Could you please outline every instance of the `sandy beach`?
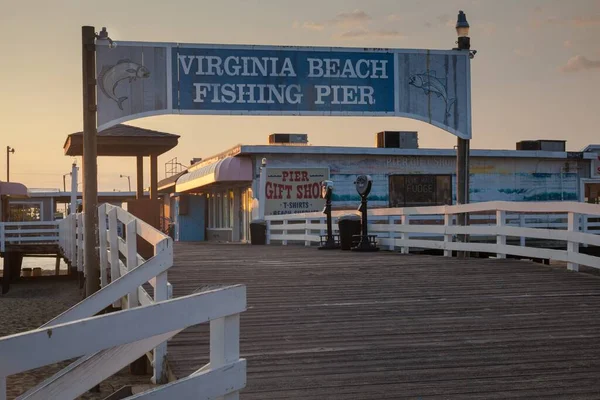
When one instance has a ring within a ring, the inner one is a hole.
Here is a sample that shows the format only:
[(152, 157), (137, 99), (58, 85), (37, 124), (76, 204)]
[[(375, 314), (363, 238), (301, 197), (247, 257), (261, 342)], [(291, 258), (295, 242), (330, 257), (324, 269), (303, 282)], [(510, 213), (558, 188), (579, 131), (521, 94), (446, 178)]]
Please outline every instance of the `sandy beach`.
[[(0, 297), (0, 337), (37, 328), (51, 319), (80, 301), (82, 295), (76, 281), (41, 281), (12, 284), (9, 293)], [(7, 383), (8, 393), (8, 399), (13, 399), (67, 365), (68, 361), (47, 366), (8, 377)], [(118, 389), (128, 384), (148, 384), (151, 376), (133, 376), (128, 374), (127, 370), (123, 370), (100, 385), (101, 393), (87, 393), (79, 398), (84, 399), (103, 399)]]

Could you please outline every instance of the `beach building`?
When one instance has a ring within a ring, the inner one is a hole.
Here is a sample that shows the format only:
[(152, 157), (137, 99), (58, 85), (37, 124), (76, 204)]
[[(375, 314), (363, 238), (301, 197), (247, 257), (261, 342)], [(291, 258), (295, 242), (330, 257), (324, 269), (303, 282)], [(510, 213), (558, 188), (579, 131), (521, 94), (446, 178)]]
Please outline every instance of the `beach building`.
[[(354, 209), (361, 202), (353, 183), (359, 174), (369, 174), (373, 180), (373, 188), (369, 198), (369, 207), (407, 207), (455, 204), (456, 149), (419, 149), (417, 132), (381, 132), (376, 135), (376, 146), (369, 147), (310, 146), (306, 134), (272, 134), (267, 145), (239, 145), (193, 164), (185, 170), (160, 182), (159, 191), (163, 196), (163, 211), (171, 220), (174, 239), (182, 241), (220, 241), (249, 242), (249, 223), (263, 212), (259, 202), (264, 201), (264, 215), (285, 214), (322, 211), (324, 203), (320, 196), (320, 182), (327, 179), (334, 182), (333, 209)], [(471, 203), (498, 200), (527, 202), (544, 201), (567, 201), (598, 202), (600, 194), (599, 146), (589, 146), (578, 152), (567, 152), (565, 141), (534, 140), (518, 142), (515, 150), (471, 149), (469, 190)], [(260, 177), (264, 167), (266, 177), (263, 191), (260, 187)]]
[(11, 199), (24, 199), (28, 197), (28, 191), (26, 186), (20, 183), (12, 182), (4, 182), (0, 181), (0, 222), (8, 220), (9, 216), (9, 203)]

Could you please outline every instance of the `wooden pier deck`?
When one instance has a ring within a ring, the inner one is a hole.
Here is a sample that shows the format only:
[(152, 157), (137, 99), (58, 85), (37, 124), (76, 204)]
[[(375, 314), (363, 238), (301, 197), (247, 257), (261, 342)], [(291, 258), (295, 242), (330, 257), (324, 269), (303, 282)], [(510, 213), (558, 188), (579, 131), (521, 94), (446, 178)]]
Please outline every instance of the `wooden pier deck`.
[[(408, 255), (386, 252), (361, 254), (338, 251), (319, 251), (314, 248), (236, 245), (178, 244), (175, 248), (175, 266), (169, 270), (169, 281), (173, 284), (175, 296), (186, 295), (203, 286), (244, 283), (248, 289), (248, 310), (241, 317), (241, 355), (248, 360), (248, 384), (241, 397), (249, 400), (290, 399), (486, 399), (515, 398), (600, 399), (600, 277), (524, 261), (480, 259), (464, 261), (440, 257)], [(205, 324), (185, 330), (168, 343), (169, 361), (175, 375), (185, 376), (208, 362), (208, 328)]]

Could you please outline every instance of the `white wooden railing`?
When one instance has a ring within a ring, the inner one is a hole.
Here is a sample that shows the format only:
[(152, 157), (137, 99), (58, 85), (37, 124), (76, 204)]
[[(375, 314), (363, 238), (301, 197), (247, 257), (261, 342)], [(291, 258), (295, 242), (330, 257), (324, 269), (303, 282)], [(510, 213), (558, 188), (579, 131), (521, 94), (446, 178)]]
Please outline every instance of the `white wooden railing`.
[[(173, 246), (172, 239), (120, 208), (105, 204), (99, 207), (100, 290), (36, 330), (0, 339), (0, 400), (6, 399), (6, 376), (78, 356), (82, 357), (24, 394), (18, 399), (71, 399), (80, 395), (120, 370), (128, 364), (146, 354), (152, 354), (153, 383), (167, 382), (166, 353), (166, 341), (188, 326), (210, 321), (210, 362), (190, 376), (133, 397), (158, 399), (187, 398), (211, 399), (216, 398), (237, 399), (239, 390), (245, 387), (246, 375), (245, 361), (239, 358), (239, 314), (246, 309), (246, 286), (232, 286), (171, 300), (171, 291), (166, 272), (173, 264)], [(59, 243), (66, 259), (83, 272), (83, 214), (74, 214), (59, 222)], [(146, 260), (139, 255), (137, 249), (138, 236), (154, 246), (154, 255)], [(111, 305), (123, 310), (100, 316), (94, 316)], [(153, 286), (154, 297), (150, 296), (142, 286), (147, 283)], [(119, 234), (121, 223), (126, 229)], [(34, 356), (30, 349), (36, 349)]]
[[(600, 246), (600, 205), (572, 202), (541, 202), (537, 203), (501, 202), (488, 202), (456, 206), (447, 206), (373, 209), (369, 211), (369, 234), (376, 235), (380, 247), (387, 250), (400, 250), (407, 254), (411, 248), (442, 250), (446, 256), (451, 256), (453, 251), (489, 253), (501, 258), (508, 255), (531, 258), (564, 261), (570, 270), (577, 270), (580, 264), (600, 269), (600, 257), (579, 253), (579, 247)], [(307, 246), (319, 242), (326, 229), (325, 217), (321, 212), (290, 215), (267, 216), (267, 243), (279, 244), (303, 243)], [(470, 226), (456, 226), (457, 214), (469, 213)], [(340, 216), (349, 214), (349, 211), (333, 211), (333, 225), (337, 233), (337, 223)], [(457, 240), (457, 235), (469, 235), (469, 241), (465, 243)]]
[(59, 242), (59, 221), (33, 221), (31, 222), (0, 222), (0, 252), (6, 252), (6, 245), (15, 244), (30, 244), (34, 243), (47, 244), (54, 244)]

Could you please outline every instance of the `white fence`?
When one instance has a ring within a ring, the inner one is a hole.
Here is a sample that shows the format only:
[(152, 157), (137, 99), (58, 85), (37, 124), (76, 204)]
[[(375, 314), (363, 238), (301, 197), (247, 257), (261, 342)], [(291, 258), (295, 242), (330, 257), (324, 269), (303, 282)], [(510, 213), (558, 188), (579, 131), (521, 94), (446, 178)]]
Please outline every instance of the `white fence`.
[[(369, 211), (369, 234), (377, 235), (379, 246), (387, 250), (400, 250), (407, 254), (411, 248), (442, 250), (445, 256), (451, 256), (453, 251), (477, 252), (495, 254), (502, 259), (508, 255), (538, 259), (566, 261), (570, 270), (578, 270), (579, 264), (600, 269), (600, 258), (580, 253), (579, 246), (600, 246), (600, 205), (571, 202), (522, 203), (514, 202), (489, 202), (455, 206), (374, 209)], [(294, 242), (309, 245), (320, 242), (320, 235), (326, 234), (325, 216), (321, 213), (267, 216), (267, 243), (278, 242), (285, 245)], [(457, 214), (469, 213), (470, 226), (456, 226)], [(349, 211), (335, 211), (333, 215), (335, 230), (340, 216), (347, 215)], [(456, 241), (457, 235), (469, 235), (469, 243)]]
[[(170, 300), (171, 291), (166, 272), (173, 264), (173, 246), (172, 239), (118, 207), (103, 204), (99, 209), (99, 235), (100, 243), (101, 289), (73, 307), (36, 330), (0, 339), (0, 400), (6, 399), (6, 376), (75, 357), (82, 357), (24, 394), (18, 399), (73, 399), (112, 375), (133, 361), (147, 354), (152, 354), (153, 383), (167, 382), (166, 359), (166, 341), (188, 326), (210, 321), (210, 363), (187, 377), (132, 397), (148, 399), (194, 398), (205, 399), (224, 398), (229, 400), (237, 399), (239, 390), (245, 387), (246, 375), (245, 360), (239, 358), (239, 314), (246, 309), (246, 289), (241, 284)], [(83, 272), (83, 214), (74, 214), (59, 222), (59, 242), (65, 257)], [(137, 249), (138, 237), (153, 245), (154, 256), (146, 260), (139, 255)], [(95, 316), (111, 304), (124, 310), (99, 316)], [(153, 286), (154, 297), (150, 296), (142, 286), (147, 283)], [(124, 234), (119, 235), (119, 222), (125, 226)]]
[(59, 242), (59, 222), (51, 221), (35, 221), (33, 222), (0, 222), (0, 252), (6, 252), (6, 244), (29, 244), (33, 243), (54, 244)]

